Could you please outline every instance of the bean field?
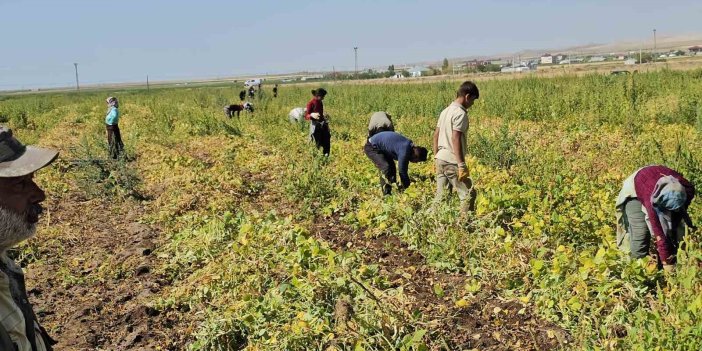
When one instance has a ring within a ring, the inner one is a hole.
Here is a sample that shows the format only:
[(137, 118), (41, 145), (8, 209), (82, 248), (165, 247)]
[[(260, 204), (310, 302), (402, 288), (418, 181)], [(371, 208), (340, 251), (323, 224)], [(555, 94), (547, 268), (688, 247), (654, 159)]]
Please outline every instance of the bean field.
[[(36, 174), (47, 195), (47, 211), (40, 222), (38, 235), (14, 253), (28, 270), (28, 283), (36, 292), (30, 298), (41, 311), (39, 318), (65, 349), (256, 350), (393, 350), (698, 349), (702, 339), (702, 250), (699, 233), (689, 233), (674, 275), (664, 276), (649, 259), (631, 260), (615, 246), (615, 200), (624, 178), (643, 165), (664, 164), (679, 171), (699, 188), (702, 184), (702, 71), (659, 71), (624, 76), (590, 75), (476, 81), (481, 97), (469, 111), (468, 163), (478, 194), (475, 213), (461, 217), (457, 198), (431, 208), (435, 187), (433, 163), (410, 164), (411, 188), (382, 198), (376, 169), (363, 153), (370, 113), (383, 110), (392, 115), (396, 130), (429, 150), (439, 112), (452, 101), (460, 81), (384, 84), (327, 83), (325, 105), (332, 134), (331, 157), (325, 158), (307, 139), (308, 125), (288, 122), (288, 111), (305, 105), (314, 86), (281, 85), (276, 99), (264, 82), (265, 96), (251, 100), (256, 110), (228, 120), (222, 111), (224, 105), (238, 102), (239, 87), (226, 86), (45, 94), (0, 97), (0, 120), (10, 126), (21, 140), (61, 150), (57, 164)], [(126, 156), (118, 161), (108, 160), (104, 129), (105, 97), (119, 96)], [(702, 223), (702, 204), (695, 198), (690, 211), (694, 223)], [(69, 301), (73, 306), (65, 311), (56, 307)]]

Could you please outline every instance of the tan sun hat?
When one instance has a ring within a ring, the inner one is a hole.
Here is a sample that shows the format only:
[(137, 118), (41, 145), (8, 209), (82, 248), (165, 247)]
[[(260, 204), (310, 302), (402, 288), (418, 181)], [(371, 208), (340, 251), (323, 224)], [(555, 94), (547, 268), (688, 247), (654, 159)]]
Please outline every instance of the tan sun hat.
[(56, 159), (58, 155), (58, 151), (32, 146), (25, 146), (20, 141), (13, 137), (12, 130), (4, 126), (0, 126), (0, 178), (20, 177), (30, 174), (48, 165)]

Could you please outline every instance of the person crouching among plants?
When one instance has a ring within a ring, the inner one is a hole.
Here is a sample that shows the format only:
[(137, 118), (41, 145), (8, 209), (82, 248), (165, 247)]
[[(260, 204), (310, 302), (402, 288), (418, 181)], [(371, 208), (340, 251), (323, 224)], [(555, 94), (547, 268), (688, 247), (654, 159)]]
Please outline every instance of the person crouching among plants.
[(315, 143), (317, 148), (322, 148), (324, 156), (328, 157), (330, 152), (330, 138), (331, 140), (330, 130), (328, 124), (328, 116), (324, 114), (324, 108), (323, 101), (328, 92), (324, 89), (320, 88), (312, 91), (313, 96), (306, 106), (306, 112), (305, 119), (310, 121), (310, 137)]
[(45, 329), (41, 327), (32, 306), (28, 300), (24, 274), (19, 265), (12, 260), (8, 254), (8, 250), (29, 239), (35, 234), (42, 208), (40, 204), (46, 197), (44, 192), (33, 180), (34, 173), (52, 163), (58, 155), (57, 151), (24, 145), (13, 137), (11, 129), (0, 127), (0, 351), (50, 351), (55, 343), (48, 335)]
[(648, 255), (652, 235), (657, 250), (659, 263), (668, 272), (673, 272), (677, 251), (685, 233), (685, 226), (695, 229), (687, 211), (689, 206), (695, 195), (695, 187), (679, 173), (674, 170), (664, 166), (646, 166), (636, 171), (625, 180), (616, 201), (617, 219), (617, 244), (620, 249), (630, 253), (631, 258), (642, 258)]
[(438, 204), (443, 198), (445, 189), (455, 189), (461, 202), (461, 213), (464, 214), (468, 211), (474, 211), (476, 195), (465, 160), (467, 149), (466, 138), (469, 124), (467, 111), (479, 97), (478, 87), (472, 81), (466, 81), (458, 88), (455, 100), (446, 108), (440, 114), (433, 137), (433, 150), (434, 154), (437, 186), (434, 203)]
[(114, 97), (109, 97), (105, 100), (108, 106), (108, 111), (105, 120), (110, 158), (117, 159), (123, 151), (124, 147), (121, 136), (120, 130), (118, 124), (120, 115), (118, 110), (119, 104), (118, 99)]
[[(417, 163), (426, 161), (428, 152), (426, 148), (413, 145), (412, 141), (400, 134), (392, 131), (383, 131), (370, 137), (364, 147), (364, 151), (367, 156), (381, 172), (380, 185), (384, 195), (390, 195), (392, 190), (392, 184), (396, 182), (396, 168), (399, 170), (399, 174), (401, 182), (398, 186), (400, 192), (410, 186), (411, 182), (408, 173), (409, 162)], [(398, 163), (396, 167), (395, 161), (396, 159)]]
[(369, 122), (368, 129), (368, 136), (369, 138), (378, 133), (385, 131), (394, 131), (394, 126), (390, 115), (383, 111), (379, 111), (372, 114)]

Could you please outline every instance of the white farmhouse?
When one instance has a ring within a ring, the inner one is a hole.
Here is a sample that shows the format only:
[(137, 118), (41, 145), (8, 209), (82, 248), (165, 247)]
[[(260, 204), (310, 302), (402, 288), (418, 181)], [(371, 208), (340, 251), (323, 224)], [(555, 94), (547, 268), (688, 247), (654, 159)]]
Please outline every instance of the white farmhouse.
[(544, 54), (544, 55), (540, 57), (540, 64), (553, 64), (554, 62), (554, 57), (550, 54)]
[(410, 72), (411, 77), (420, 77), (424, 75), (427, 72), (431, 70), (427, 68), (422, 66), (417, 66), (408, 71)]

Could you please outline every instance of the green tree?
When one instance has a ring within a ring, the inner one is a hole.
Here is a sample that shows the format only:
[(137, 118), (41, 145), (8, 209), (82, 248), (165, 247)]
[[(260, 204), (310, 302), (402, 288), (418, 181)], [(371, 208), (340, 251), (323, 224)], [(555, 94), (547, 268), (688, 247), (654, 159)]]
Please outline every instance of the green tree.
[(500, 72), (501, 68), (499, 65), (495, 64), (491, 64), (487, 63), (489, 64), (478, 65), (477, 67), (477, 71), (480, 72)]
[(391, 76), (395, 74), (395, 69), (394, 65), (390, 65), (388, 68), (388, 72)]
[(442, 70), (445, 74), (448, 70), (449, 68), (449, 62), (447, 58), (444, 58), (442, 66)]

